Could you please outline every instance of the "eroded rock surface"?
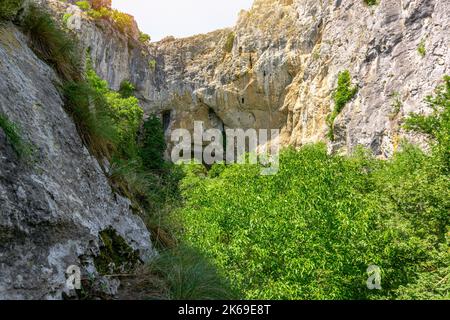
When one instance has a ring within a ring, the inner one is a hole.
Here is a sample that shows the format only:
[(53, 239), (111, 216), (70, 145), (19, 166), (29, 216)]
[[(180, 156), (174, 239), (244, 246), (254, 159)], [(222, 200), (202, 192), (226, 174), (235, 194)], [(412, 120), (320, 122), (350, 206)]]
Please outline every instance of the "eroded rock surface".
[[(132, 213), (129, 200), (111, 191), (107, 178), (99, 164), (82, 143), (72, 120), (63, 109), (63, 101), (55, 86), (60, 83), (53, 70), (36, 57), (27, 45), (27, 39), (15, 26), (0, 26), (0, 111), (20, 127), (23, 137), (34, 149), (30, 161), (25, 161), (17, 156), (2, 129), (0, 131), (0, 299), (61, 299), (66, 287), (66, 269), (71, 265), (81, 266), (83, 277), (96, 274), (94, 259), (100, 252), (103, 243), (99, 236), (100, 232), (112, 228), (135, 250), (139, 250), (140, 259), (146, 260), (154, 254), (149, 234), (142, 220)], [(117, 290), (118, 282), (105, 280), (111, 294)]]

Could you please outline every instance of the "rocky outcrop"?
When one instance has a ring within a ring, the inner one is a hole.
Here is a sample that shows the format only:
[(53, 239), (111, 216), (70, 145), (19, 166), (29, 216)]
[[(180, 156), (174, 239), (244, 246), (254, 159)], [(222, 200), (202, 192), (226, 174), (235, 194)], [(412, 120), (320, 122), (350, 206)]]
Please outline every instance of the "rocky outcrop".
[(59, 81), (53, 70), (34, 55), (27, 45), (27, 39), (14, 25), (1, 25), (0, 31), (0, 112), (20, 127), (23, 138), (34, 148), (29, 162), (17, 156), (0, 127), (0, 299), (62, 299), (62, 292), (66, 292), (66, 269), (73, 264), (81, 268), (83, 278), (96, 277), (108, 294), (115, 294), (119, 282), (97, 276), (97, 256), (102, 256), (105, 265), (104, 234), (114, 232), (114, 239), (120, 239), (144, 261), (154, 254), (149, 234), (142, 220), (130, 210), (130, 201), (113, 192), (109, 185), (107, 177), (99, 164), (82, 143), (72, 119), (64, 112), (62, 99), (57, 89)]
[[(299, 146), (309, 142), (327, 141), (331, 151), (349, 152), (359, 145), (367, 147), (380, 157), (389, 157), (397, 148), (402, 137), (421, 142), (420, 137), (410, 136), (401, 130), (401, 121), (412, 111), (419, 112), (425, 109), (424, 99), (450, 69), (450, 63), (448, 18), (450, 7), (445, 0), (428, 0), (380, 1), (377, 5), (369, 6), (362, 0), (317, 1), (309, 0), (256, 0), (251, 10), (241, 12), (236, 27), (182, 39), (168, 38), (146, 46), (119, 35), (101, 22), (90, 19), (78, 11), (73, 18), (72, 29), (91, 50), (99, 74), (109, 82), (113, 88), (118, 88), (122, 80), (130, 80), (137, 86), (142, 105), (147, 113), (164, 113), (170, 117), (169, 129), (182, 128), (192, 129), (194, 120), (204, 121), (206, 127), (241, 128), (280, 128), (283, 145)], [(357, 95), (339, 114), (334, 123), (334, 142), (327, 139), (329, 127), (326, 120), (333, 109), (332, 93), (337, 86), (338, 73), (349, 69), (353, 81), (359, 88)], [(78, 10), (71, 5), (58, 12)], [(423, 47), (426, 53), (418, 53), (418, 47)]]
[[(152, 101), (150, 108), (174, 109), (174, 126), (189, 126), (193, 119), (204, 120), (207, 109), (212, 108), (228, 127), (280, 128), (284, 145), (299, 146), (308, 142), (328, 141), (331, 151), (349, 152), (359, 144), (372, 149), (377, 156), (388, 157), (396, 150), (402, 137), (416, 139), (401, 130), (401, 120), (411, 112), (419, 112), (426, 107), (423, 100), (450, 70), (449, 27), (450, 6), (446, 1), (434, 0), (382, 1), (373, 7), (360, 0), (324, 1), (296, 1), (256, 0), (251, 10), (241, 12), (238, 23), (233, 29), (185, 39), (163, 41), (155, 45), (161, 61), (167, 88), (161, 100)], [(344, 109), (335, 121), (334, 129), (335, 141), (329, 141), (326, 119), (333, 109), (332, 94), (336, 87), (339, 71), (350, 70), (354, 82), (359, 88), (358, 94)], [(234, 37), (230, 52), (225, 51), (226, 40)], [(417, 52), (420, 46), (425, 48), (425, 54)]]

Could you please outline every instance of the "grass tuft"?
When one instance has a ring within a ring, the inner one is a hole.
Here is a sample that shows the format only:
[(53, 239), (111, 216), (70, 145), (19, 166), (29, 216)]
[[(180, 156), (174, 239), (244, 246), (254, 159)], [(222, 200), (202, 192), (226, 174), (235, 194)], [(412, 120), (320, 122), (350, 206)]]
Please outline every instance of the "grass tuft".
[(26, 143), (21, 136), (20, 128), (14, 123), (8, 119), (6, 115), (0, 113), (0, 128), (2, 129), (6, 136), (7, 141), (11, 144), (12, 147), (15, 152), (21, 159), (25, 159), (32, 155), (32, 148), (30, 144)]
[(32, 4), (23, 20), (22, 25), (24, 32), (29, 35), (31, 47), (39, 57), (53, 67), (64, 80), (69, 81), (75, 81), (80, 80), (82, 72), (81, 63), (81, 59), (77, 52), (77, 47), (74, 41), (62, 30), (59, 27), (50, 15)]

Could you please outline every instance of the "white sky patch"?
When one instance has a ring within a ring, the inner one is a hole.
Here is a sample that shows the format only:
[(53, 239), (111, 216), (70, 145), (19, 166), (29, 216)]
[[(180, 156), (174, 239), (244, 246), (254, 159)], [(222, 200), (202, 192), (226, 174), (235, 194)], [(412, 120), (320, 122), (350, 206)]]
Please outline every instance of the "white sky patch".
[(185, 37), (197, 34), (204, 33), (227, 27), (233, 27), (237, 21), (238, 14), (241, 9), (250, 9), (254, 0), (113, 0), (113, 7), (123, 12), (128, 13), (134, 16), (141, 30), (150, 35), (153, 41), (157, 41), (167, 36), (181, 37)]

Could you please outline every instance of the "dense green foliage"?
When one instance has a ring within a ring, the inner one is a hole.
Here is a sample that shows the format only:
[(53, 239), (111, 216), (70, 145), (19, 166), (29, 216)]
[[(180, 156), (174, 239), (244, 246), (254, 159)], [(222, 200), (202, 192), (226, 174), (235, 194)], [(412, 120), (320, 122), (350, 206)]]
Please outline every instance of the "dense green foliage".
[(0, 3), (0, 22), (3, 20), (10, 20), (14, 18), (22, 5), (24, 0), (2, 0)]
[(445, 76), (443, 85), (439, 86), (436, 90), (435, 95), (426, 97), (426, 101), (432, 110), (432, 114), (427, 116), (421, 115), (413, 114), (406, 120), (405, 127), (406, 129), (421, 132), (430, 136), (433, 140), (437, 142), (434, 146), (434, 152), (440, 155), (440, 159), (444, 162), (441, 164), (444, 169), (450, 170), (450, 91), (450, 76)]
[(128, 98), (134, 96), (135, 90), (136, 90), (134, 86), (131, 82), (125, 80), (121, 82), (121, 83), (119, 91), (118, 91), (123, 98)]
[[(207, 175), (197, 166), (185, 166), (186, 176), (181, 186), (187, 205), (177, 213), (184, 226), (183, 239), (190, 245), (204, 252), (219, 269), (246, 298), (269, 299), (313, 299), (450, 298), (448, 271), (449, 252), (450, 200), (448, 168), (449, 136), (449, 78), (428, 101), (437, 111), (429, 117), (413, 116), (408, 122), (410, 128), (421, 129), (436, 138), (436, 144), (429, 155), (407, 144), (389, 161), (375, 160), (362, 150), (349, 157), (328, 155), (323, 145), (306, 146), (297, 151), (289, 149), (282, 152), (280, 172), (273, 176), (261, 176), (257, 165), (234, 165), (212, 171), (214, 175)], [(369, 265), (378, 265), (382, 271), (382, 290), (369, 291), (366, 286), (367, 275), (366, 270)]]
[(163, 156), (166, 147), (163, 129), (160, 119), (155, 116), (151, 116), (144, 122), (142, 138), (141, 155), (144, 166), (149, 170), (157, 170), (163, 168), (164, 163)]
[(334, 140), (334, 131), (333, 133), (334, 126), (334, 122), (336, 118), (343, 109), (348, 102), (352, 100), (358, 91), (358, 86), (352, 86), (350, 71), (346, 70), (339, 73), (338, 78), (337, 89), (333, 92), (334, 108), (330, 115), (328, 116), (327, 121), (329, 128), (329, 136), (330, 140)]

